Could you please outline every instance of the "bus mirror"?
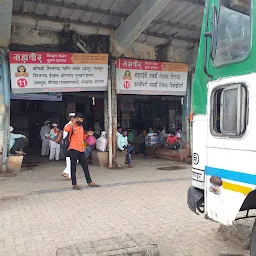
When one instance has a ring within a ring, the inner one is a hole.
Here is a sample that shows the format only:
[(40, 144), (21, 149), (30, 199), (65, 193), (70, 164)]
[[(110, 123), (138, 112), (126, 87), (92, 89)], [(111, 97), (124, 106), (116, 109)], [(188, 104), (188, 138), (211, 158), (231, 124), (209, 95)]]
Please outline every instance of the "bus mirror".
[(207, 10), (206, 15), (206, 26), (205, 28), (206, 32), (204, 34), (205, 38), (204, 43), (205, 44), (204, 47), (204, 71), (206, 75), (210, 78), (212, 78), (212, 75), (208, 72), (207, 63), (208, 47), (208, 42), (207, 38), (212, 38), (212, 32), (209, 32), (208, 30), (208, 26), (209, 10), (209, 5), (207, 1), (206, 4), (207, 2), (206, 6)]
[(212, 60), (214, 60), (216, 55), (217, 42), (218, 26), (218, 20), (217, 9), (215, 5), (213, 5), (212, 8), (212, 23), (211, 42), (211, 47), (210, 56)]

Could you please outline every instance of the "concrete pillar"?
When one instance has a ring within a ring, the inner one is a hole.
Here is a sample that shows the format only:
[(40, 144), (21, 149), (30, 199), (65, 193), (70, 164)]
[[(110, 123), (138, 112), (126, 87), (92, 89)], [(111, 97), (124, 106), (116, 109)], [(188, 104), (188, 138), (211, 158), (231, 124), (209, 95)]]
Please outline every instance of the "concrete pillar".
[[(0, 54), (0, 154), (4, 153), (3, 152), (3, 143), (4, 121), (5, 112), (4, 95), (4, 79), (3, 62), (4, 57)], [(0, 164), (1, 166), (2, 164), (2, 160)]]
[(188, 75), (187, 90), (186, 95), (182, 97), (182, 130), (184, 135), (182, 139), (183, 139), (184, 143), (187, 147), (188, 148), (190, 148), (190, 127), (189, 116), (191, 109), (191, 72), (189, 72)]
[(1, 157), (0, 168), (2, 172), (6, 171), (9, 146), (9, 137), (10, 115), (10, 98), (9, 77), (8, 62), (4, 52), (0, 54), (0, 153)]
[(1, 23), (0, 30), (0, 48), (2, 49), (6, 49), (9, 47), (11, 34), (12, 18), (12, 14), (13, 0), (1, 0), (0, 3), (0, 25)]
[(4, 173), (7, 169), (7, 164), (9, 149), (10, 126), (10, 75), (8, 61), (7, 57), (6, 55), (3, 59), (3, 63), (4, 83), (4, 97), (5, 109), (4, 122), (4, 126), (3, 153), (3, 161), (2, 170)]
[(109, 158), (108, 167), (111, 168), (113, 167), (113, 143), (112, 136), (113, 132), (112, 127), (112, 96), (111, 79), (108, 79), (108, 119), (109, 125), (108, 129), (109, 147)]
[(112, 138), (112, 144), (113, 162), (113, 167), (116, 167), (117, 165), (116, 161), (117, 153), (117, 140), (116, 136), (117, 128), (117, 101), (116, 82), (116, 67), (115, 60), (111, 60), (111, 72), (112, 98)]
[(9, 144), (9, 136), (10, 114), (10, 103), (9, 74), (8, 63), (6, 54), (6, 50), (8, 49), (10, 42), (11, 33), (12, 17), (12, 12), (13, 0), (0, 0), (0, 25), (1, 23), (0, 30), (0, 171), (6, 171), (7, 161), (8, 148)]
[(104, 92), (104, 129), (108, 134), (109, 125), (108, 110), (108, 92)]

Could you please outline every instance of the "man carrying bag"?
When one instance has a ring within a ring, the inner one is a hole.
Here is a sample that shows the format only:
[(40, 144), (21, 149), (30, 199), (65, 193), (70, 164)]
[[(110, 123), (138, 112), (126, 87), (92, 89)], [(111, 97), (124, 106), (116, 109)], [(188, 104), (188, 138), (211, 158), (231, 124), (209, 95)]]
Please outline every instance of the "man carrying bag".
[(65, 131), (70, 134), (69, 139), (69, 145), (68, 150), (66, 156), (70, 157), (71, 163), (71, 177), (72, 181), (73, 189), (79, 190), (81, 188), (77, 185), (76, 176), (76, 167), (77, 161), (78, 159), (83, 169), (85, 177), (89, 187), (96, 187), (100, 186), (91, 181), (91, 179), (90, 175), (86, 158), (84, 152), (85, 148), (84, 147), (84, 143), (85, 137), (84, 130), (82, 125), (83, 121), (83, 117), (81, 113), (76, 113), (70, 124), (68, 124), (64, 127), (64, 131)]

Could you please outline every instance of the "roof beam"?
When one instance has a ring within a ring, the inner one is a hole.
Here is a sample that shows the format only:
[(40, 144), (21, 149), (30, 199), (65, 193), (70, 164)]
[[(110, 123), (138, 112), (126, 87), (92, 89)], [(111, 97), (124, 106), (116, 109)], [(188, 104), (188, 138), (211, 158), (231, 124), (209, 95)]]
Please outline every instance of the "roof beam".
[(149, 32), (147, 31), (146, 33), (147, 35), (161, 38), (164, 38), (169, 41), (172, 41), (173, 39), (183, 41), (190, 43), (195, 43), (199, 42), (199, 39), (195, 38), (191, 38), (179, 36), (175, 35), (175, 36), (164, 34), (159, 33), (155, 32)]
[[(128, 17), (128, 15), (121, 12), (117, 12), (109, 10), (105, 10), (98, 8), (94, 8), (87, 5), (84, 5), (72, 3), (62, 2), (55, 0), (40, 0), (40, 3), (43, 3), (49, 5), (53, 5), (59, 7), (64, 7), (70, 9), (74, 11), (76, 10), (80, 10), (88, 12), (96, 13), (104, 15), (108, 15), (114, 17), (118, 17), (124, 19)], [(151, 24), (159, 25), (163, 25), (175, 28), (190, 30), (200, 32), (200, 28), (197, 27), (192, 25), (174, 22), (163, 20), (155, 20), (151, 22), (153, 23)], [(188, 2), (192, 2), (196, 3), (200, 0), (188, 0)], [(35, 0), (25, 0), (28, 2), (35, 3)], [(39, 3), (39, 1), (36, 2)]]
[[(80, 27), (82, 26), (86, 26), (93, 27), (96, 29), (100, 30), (104, 29), (109, 30), (113, 30), (117, 29), (117, 28), (113, 26), (100, 24), (96, 23), (87, 22), (74, 20), (64, 18), (54, 17), (50, 17), (45, 15), (30, 13), (31, 12), (26, 13), (17, 11), (13, 11), (13, 16), (14, 14), (17, 19), (18, 17), (25, 18), (32, 18), (36, 20), (42, 20), (52, 22), (58, 22), (63, 24), (68, 23), (72, 24), (76, 26), (79, 25)], [(146, 31), (146, 35), (160, 38), (165, 39), (168, 41), (174, 39), (185, 41), (191, 43), (197, 42), (200, 40), (198, 39), (179, 36), (170, 36), (165, 34), (157, 33)], [(14, 19), (13, 18), (14, 23), (18, 25), (19, 23)], [(30, 27), (34, 27), (34, 23), (30, 23)], [(44, 29), (43, 25), (42, 27), (41, 25), (40, 29)], [(55, 31), (55, 29), (53, 26), (52, 30)], [(22, 25), (28, 25), (26, 23)], [(97, 34), (97, 30), (95, 33)]]
[(143, 0), (140, 4), (126, 19), (115, 31), (111, 38), (111, 43), (112, 47), (111, 52), (113, 57), (117, 58), (121, 56), (124, 52), (148, 26), (159, 14), (169, 3), (172, 0)]
[[(54, 18), (52, 19), (48, 19), (47, 16), (41, 15), (42, 16), (34, 15), (21, 15), (13, 14), (12, 19), (12, 25), (19, 27), (22, 27), (30, 29), (34, 29), (35, 27), (39, 30), (48, 31), (56, 33), (62, 30), (64, 24), (68, 21), (65, 19), (58, 19)], [(71, 28), (75, 31), (80, 35), (96, 35), (94, 34), (110, 36), (114, 29), (106, 26), (104, 28), (94, 25), (90, 23), (78, 22), (70, 22)], [(167, 43), (167, 39), (163, 38), (154, 37), (149, 35), (145, 35), (141, 34), (137, 40), (140, 42), (153, 42), (157, 41), (159, 45), (160, 44)], [(12, 41), (12, 44), (20, 44), (20, 38), (18, 38), (18, 41)], [(31, 41), (32, 46), (34, 41)]]
[(198, 32), (202, 31), (201, 30), (201, 28), (199, 28), (193, 25), (179, 23), (177, 22), (173, 22), (165, 20), (154, 20), (152, 23), (152, 24), (157, 25), (163, 25), (167, 26), (171, 28), (175, 28), (188, 30)]
[(43, 30), (51, 31), (56, 32), (61, 31), (64, 27), (65, 24), (71, 24), (72, 29), (73, 29), (79, 34), (83, 28), (87, 28), (88, 33), (82, 33), (83, 35), (96, 34), (106, 35), (110, 35), (114, 28), (110, 26), (107, 26), (96, 24), (89, 22), (78, 21), (64, 18), (54, 17), (49, 17), (45, 15), (36, 14), (32, 13), (25, 13), (17, 11), (13, 11), (13, 15), (12, 22), (13, 25), (18, 25), (30, 28), (37, 28)]

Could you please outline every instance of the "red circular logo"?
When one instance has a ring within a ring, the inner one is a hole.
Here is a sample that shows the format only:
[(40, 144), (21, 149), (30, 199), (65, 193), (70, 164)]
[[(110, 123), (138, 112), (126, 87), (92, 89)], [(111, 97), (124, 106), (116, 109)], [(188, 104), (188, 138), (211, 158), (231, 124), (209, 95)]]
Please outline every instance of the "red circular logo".
[(27, 86), (28, 84), (27, 80), (23, 78), (19, 79), (18, 78), (17, 85), (22, 88), (23, 88)]
[(131, 83), (129, 81), (125, 81), (124, 84), (124, 88), (128, 89), (129, 88), (131, 87)]

